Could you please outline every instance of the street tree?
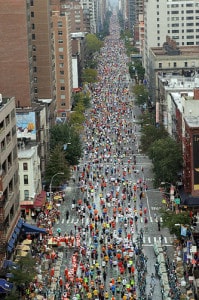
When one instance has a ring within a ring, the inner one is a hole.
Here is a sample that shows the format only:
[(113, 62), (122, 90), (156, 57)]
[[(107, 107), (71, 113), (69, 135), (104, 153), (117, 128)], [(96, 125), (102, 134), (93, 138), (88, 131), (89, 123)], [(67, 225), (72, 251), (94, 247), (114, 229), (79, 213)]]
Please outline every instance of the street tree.
[(64, 146), (62, 143), (58, 143), (50, 152), (46, 167), (45, 178), (48, 184), (49, 183), (50, 183), (52, 176), (57, 173), (63, 173), (63, 175), (59, 174), (61, 175), (55, 177), (53, 183), (54, 186), (58, 186), (62, 183), (65, 183), (70, 177), (70, 167), (68, 161), (66, 160), (66, 156), (65, 152), (67, 149), (67, 143), (66, 146), (66, 150), (64, 150)]
[[(160, 139), (168, 137), (169, 134), (168, 133), (165, 129), (163, 125), (161, 125), (158, 127), (157, 128), (154, 124), (150, 124), (155, 121), (149, 116), (151, 115), (150, 113), (146, 113), (141, 116), (145, 116), (145, 120), (143, 121), (141, 129), (141, 136), (140, 140), (141, 144), (141, 148), (144, 153), (148, 154), (150, 148), (154, 142)], [(150, 123), (145, 123), (145, 122), (149, 122)]]
[(153, 165), (154, 178), (154, 182), (155, 186), (159, 186), (161, 181), (168, 182), (175, 182), (179, 179), (177, 174), (182, 168), (182, 164), (183, 160), (182, 157), (182, 153), (180, 145), (172, 138), (168, 136), (165, 138), (159, 139), (153, 142), (149, 148), (148, 150), (149, 158), (152, 159)]
[[(33, 280), (36, 275), (36, 270), (35, 268), (36, 264), (36, 260), (29, 254), (27, 254), (27, 256), (19, 258), (16, 264), (16, 268), (12, 268), (12, 269), (8, 271), (12, 274), (10, 281), (13, 282), (14, 286), (11, 292), (6, 295), (5, 300), (15, 300), (19, 297), (20, 300), (23, 293), (25, 293), (25, 289), (29, 287), (30, 284)], [(17, 298), (16, 293), (18, 293), (18, 297)]]
[(79, 92), (80, 93), (75, 93), (73, 96), (73, 107), (75, 107), (78, 103), (82, 101), (85, 108), (85, 109), (89, 108), (91, 104), (90, 102), (90, 98), (89, 93)]
[(178, 214), (177, 215), (174, 211), (168, 210), (161, 210), (161, 214), (163, 221), (162, 226), (168, 228), (171, 234), (175, 234), (175, 236), (179, 239), (181, 239), (181, 224), (189, 229), (191, 225), (191, 219), (188, 211), (184, 211)]
[(82, 82), (93, 83), (97, 81), (97, 70), (89, 68), (85, 69), (84, 69), (81, 76)]
[(95, 34), (87, 34), (85, 38), (86, 50), (86, 55), (88, 58), (92, 56), (93, 56), (94, 53), (99, 51), (102, 46), (103, 46), (103, 42), (99, 40)]
[(141, 84), (136, 84), (133, 88), (133, 92), (134, 94), (136, 99), (135, 102), (138, 105), (143, 105), (148, 103), (148, 92), (145, 86)]
[[(74, 123), (70, 120), (69, 123), (61, 124), (54, 126), (50, 131), (50, 149), (52, 150), (58, 145), (60, 145), (60, 149), (64, 151), (64, 155), (66, 162), (66, 164), (73, 165), (77, 165), (82, 154), (82, 144), (80, 136), (78, 130), (78, 124)], [(72, 113), (73, 114), (76, 112)]]

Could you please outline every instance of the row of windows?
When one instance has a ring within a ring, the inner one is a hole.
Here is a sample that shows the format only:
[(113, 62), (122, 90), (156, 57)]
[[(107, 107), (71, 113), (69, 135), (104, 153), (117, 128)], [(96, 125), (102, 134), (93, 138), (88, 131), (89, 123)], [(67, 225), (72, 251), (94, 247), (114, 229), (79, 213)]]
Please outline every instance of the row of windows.
[[(171, 6), (171, 8), (184, 7), (184, 6), (184, 4), (179, 5), (181, 4), (170, 4), (172, 5), (168, 4), (167, 7), (168, 8), (170, 8)], [(186, 3), (185, 7), (186, 6), (187, 7), (194, 7), (194, 3)], [(199, 3), (195, 3), (195, 7), (199, 7)]]
[[(184, 14), (184, 11), (179, 12), (181, 11), (170, 11), (172, 12), (168, 11), (167, 10), (167, 14), (173, 14), (171, 15), (176, 14), (180, 14), (180, 13)], [(187, 13), (185, 14), (194, 14), (194, 11), (190, 10), (185, 12)], [(199, 12), (199, 10), (197, 10), (196, 9), (195, 14), (198, 14)], [(158, 13), (157, 13), (158, 15), (160, 14)]]

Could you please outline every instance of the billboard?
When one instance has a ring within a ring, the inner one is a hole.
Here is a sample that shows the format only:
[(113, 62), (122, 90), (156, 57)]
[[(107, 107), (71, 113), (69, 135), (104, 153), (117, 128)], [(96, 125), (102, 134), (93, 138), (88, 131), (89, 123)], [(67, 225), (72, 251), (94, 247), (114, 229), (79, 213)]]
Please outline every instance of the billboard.
[(193, 163), (194, 179), (194, 190), (199, 190), (199, 135), (193, 135)]
[(17, 132), (17, 138), (29, 138), (32, 140), (36, 140), (36, 121), (35, 112), (17, 112), (16, 114)]

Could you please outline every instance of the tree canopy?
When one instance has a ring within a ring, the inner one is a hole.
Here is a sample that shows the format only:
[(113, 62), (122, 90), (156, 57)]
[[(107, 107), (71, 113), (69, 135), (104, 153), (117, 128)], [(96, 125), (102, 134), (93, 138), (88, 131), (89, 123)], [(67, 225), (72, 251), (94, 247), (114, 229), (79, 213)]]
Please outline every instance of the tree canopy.
[(86, 68), (88, 69), (84, 69), (81, 76), (82, 77), (82, 81), (85, 82), (89, 83), (93, 83), (97, 81), (97, 70), (90, 68)]
[(140, 84), (136, 84), (133, 88), (133, 92), (135, 96), (136, 100), (137, 101), (135, 101), (137, 105), (142, 105), (146, 103), (147, 105), (148, 101), (148, 95), (149, 97), (148, 91), (144, 85)]
[(88, 58), (90, 56), (91, 56), (96, 52), (98, 52), (103, 45), (103, 42), (99, 40), (95, 34), (87, 34), (85, 39), (86, 43), (86, 50)]
[(168, 228), (171, 234), (175, 234), (175, 235), (179, 240), (181, 237), (181, 225), (183, 225), (189, 228), (191, 224), (191, 219), (188, 211), (184, 211), (178, 214), (170, 210), (163, 210), (162, 209), (161, 214), (163, 221), (162, 226)]
[(171, 182), (175, 182), (179, 179), (177, 174), (182, 168), (182, 154), (180, 145), (172, 138), (168, 136), (165, 138), (158, 139), (152, 143), (148, 150), (150, 160), (151, 158), (153, 163), (154, 178), (154, 182), (155, 186), (159, 186), (161, 181)]

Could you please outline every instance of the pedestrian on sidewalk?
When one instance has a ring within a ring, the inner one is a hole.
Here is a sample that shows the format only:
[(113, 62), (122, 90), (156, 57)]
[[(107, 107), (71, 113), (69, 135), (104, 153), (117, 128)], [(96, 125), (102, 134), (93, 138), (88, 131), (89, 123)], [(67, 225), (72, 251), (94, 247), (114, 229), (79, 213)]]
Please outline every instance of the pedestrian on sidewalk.
[(160, 219), (161, 218), (158, 218), (158, 230), (159, 232), (161, 228)]

